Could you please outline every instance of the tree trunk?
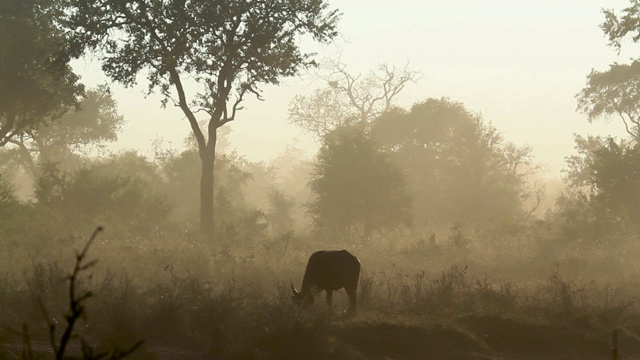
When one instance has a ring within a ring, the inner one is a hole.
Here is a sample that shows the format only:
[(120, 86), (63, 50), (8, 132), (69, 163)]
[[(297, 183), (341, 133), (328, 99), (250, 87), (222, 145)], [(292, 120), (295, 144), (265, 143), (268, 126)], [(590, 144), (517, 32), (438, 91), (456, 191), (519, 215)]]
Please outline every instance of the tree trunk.
[(215, 241), (214, 187), (214, 175), (215, 153), (215, 149), (217, 137), (215, 133), (210, 135), (209, 143), (204, 149), (200, 149), (200, 154), (202, 169), (200, 187), (200, 198), (201, 204), (200, 219), (201, 231), (204, 238), (209, 244), (213, 245)]

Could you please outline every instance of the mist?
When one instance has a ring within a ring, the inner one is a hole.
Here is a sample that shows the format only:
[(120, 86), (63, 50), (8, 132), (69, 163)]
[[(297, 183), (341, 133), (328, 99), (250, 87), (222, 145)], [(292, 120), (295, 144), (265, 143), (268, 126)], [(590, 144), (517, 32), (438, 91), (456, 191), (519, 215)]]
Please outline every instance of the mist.
[[(458, 14), (443, 2), (397, 5), (376, 1), (366, 12), (358, 2), (159, 1), (86, 3), (82, 0), (8, 0), (0, 8), (0, 338), (0, 359), (68, 358), (213, 359), (510, 359), (515, 358), (592, 359), (640, 358), (640, 310), (637, 305), (640, 246), (640, 110), (636, 91), (639, 62), (618, 59), (637, 46), (637, 4), (619, 0), (612, 11), (592, 2), (567, 2), (552, 16), (544, 5), (490, 2), (491, 15), (480, 26), (471, 14), (480, 10), (472, 2), (462, 2)], [(413, 13), (379, 26), (371, 21), (412, 10), (426, 17), (422, 22)], [(583, 39), (584, 44), (555, 44), (564, 28), (566, 38)], [(477, 29), (476, 44), (462, 39), (459, 31)], [(518, 52), (526, 41), (547, 52)], [(382, 38), (404, 36), (384, 48)], [(575, 13), (588, 14), (588, 28)], [(530, 28), (542, 18), (550, 25)]]

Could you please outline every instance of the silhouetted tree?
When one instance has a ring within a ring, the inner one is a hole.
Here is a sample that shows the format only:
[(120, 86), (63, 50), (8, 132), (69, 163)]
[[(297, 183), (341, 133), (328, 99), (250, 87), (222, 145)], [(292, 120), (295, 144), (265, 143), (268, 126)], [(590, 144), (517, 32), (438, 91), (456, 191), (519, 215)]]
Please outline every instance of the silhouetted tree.
[(78, 96), (82, 94), (84, 88), (78, 82), (78, 76), (74, 74), (69, 65), (71, 54), (65, 43), (64, 34), (57, 21), (62, 11), (60, 0), (4, 0), (0, 5), (0, 148), (27, 131), (35, 129), (42, 124), (50, 123), (66, 112), (71, 107), (77, 104)]
[(624, 9), (619, 17), (613, 9), (603, 10), (606, 19), (600, 26), (603, 31), (610, 41), (609, 45), (618, 50), (621, 49), (623, 41), (629, 36), (633, 42), (638, 42), (640, 39), (640, 3), (635, 0), (630, 0), (630, 6)]
[(96, 223), (104, 223), (116, 232), (120, 229), (135, 235), (143, 235), (147, 236), (170, 222), (171, 207), (165, 195), (160, 190), (161, 180), (155, 170), (155, 166), (142, 157), (132, 152), (89, 163), (77, 170), (65, 172), (60, 171), (54, 164), (45, 163), (39, 176), (36, 180), (35, 199), (45, 222), (50, 224), (53, 229), (73, 223), (81, 228), (86, 226), (91, 227)]
[(402, 173), (386, 154), (379, 149), (375, 141), (369, 138), (362, 128), (351, 126), (343, 126), (336, 129), (325, 136), (323, 145), (319, 151), (309, 185), (314, 195), (309, 205), (309, 213), (313, 217), (317, 230), (326, 231), (348, 240), (353, 231), (365, 240), (369, 240), (374, 232), (399, 226), (411, 222), (411, 198)]
[[(266, 221), (263, 214), (247, 198), (247, 188), (254, 175), (251, 170), (259, 169), (260, 165), (253, 168), (247, 160), (233, 152), (226, 154), (218, 154), (214, 169), (216, 180), (215, 187), (216, 205), (216, 230), (221, 243), (228, 247), (232, 245), (241, 246), (237, 242), (250, 243), (264, 235), (266, 228)], [(190, 225), (197, 225), (190, 222), (194, 216), (199, 198), (197, 193), (183, 191), (189, 188), (197, 187), (200, 160), (196, 149), (188, 149), (180, 153), (168, 154), (162, 158), (161, 167), (161, 172), (166, 181), (163, 191), (167, 195), (173, 206), (176, 219), (181, 223)]]
[(14, 146), (8, 146), (4, 158), (11, 159), (18, 162), (33, 177), (37, 176), (38, 163), (45, 162), (54, 162), (60, 164), (62, 170), (70, 170), (74, 159), (82, 154), (86, 154), (92, 149), (102, 149), (105, 142), (111, 142), (116, 140), (124, 120), (117, 112), (116, 103), (105, 86), (101, 86), (95, 89), (88, 90), (77, 108), (72, 107), (56, 121), (46, 125), (24, 130), (8, 142)]
[(339, 60), (329, 60), (326, 66), (328, 72), (316, 75), (327, 85), (318, 89), (310, 96), (296, 96), (291, 102), (289, 108), (289, 118), (290, 122), (302, 128), (320, 140), (329, 132), (340, 126), (349, 125), (367, 126), (376, 118), (385, 112), (391, 109), (395, 97), (403, 90), (407, 83), (417, 81), (420, 77), (420, 72), (409, 70), (408, 65), (401, 69), (384, 63), (363, 75), (355, 75), (347, 71), (347, 66)]
[[(165, 104), (169, 99), (184, 112), (196, 139), (201, 166), (200, 197), (200, 224), (203, 235), (210, 240), (214, 241), (214, 169), (217, 129), (235, 118), (245, 95), (253, 94), (261, 99), (259, 85), (264, 84), (278, 84), (282, 77), (294, 75), (302, 68), (313, 64), (310, 54), (302, 53), (298, 45), (299, 36), (307, 34), (316, 41), (325, 42), (336, 36), (337, 11), (328, 11), (328, 2), (315, 0), (290, 1), (200, 0), (124, 0), (101, 0), (97, 1), (69, 0), (69, 29), (73, 32), (77, 46), (100, 50), (103, 69), (109, 77), (128, 86), (134, 85), (140, 72), (146, 74), (149, 84), (149, 91), (158, 90), (165, 98)], [(199, 91), (190, 99), (185, 88), (189, 81), (196, 81)], [(203, 111), (208, 117), (204, 129), (199, 126), (196, 111)]]
[(572, 201), (585, 204), (591, 213), (592, 224), (614, 233), (619, 233), (626, 229), (640, 229), (640, 147), (637, 143), (625, 141), (617, 141), (613, 138), (591, 137), (586, 138), (577, 136), (576, 141), (577, 154), (567, 158), (566, 178), (570, 187), (567, 201)]
[(586, 114), (590, 123), (599, 118), (608, 118), (615, 117), (621, 119), (627, 132), (636, 142), (640, 140), (640, 90), (640, 61), (634, 61), (631, 65), (615, 64), (610, 66), (609, 70), (602, 72), (592, 70), (587, 79), (587, 85), (576, 97), (578, 101), (578, 110)]
[(528, 177), (538, 169), (533, 162), (530, 148), (516, 146), (505, 141), (497, 130), (480, 116), (469, 111), (462, 104), (445, 99), (429, 99), (412, 107), (410, 111), (398, 109), (385, 113), (375, 121), (372, 131), (374, 136), (397, 164), (406, 172), (415, 196), (416, 219), (423, 224), (429, 222), (449, 224), (460, 222), (483, 224), (504, 224), (520, 219), (526, 214), (522, 201), (533, 191), (527, 185)]
[[(587, 86), (576, 96), (578, 103), (578, 110), (586, 114), (589, 122), (602, 118), (620, 118), (631, 141), (617, 140), (611, 137), (587, 137), (575, 136), (577, 154), (567, 158), (566, 179), (569, 185), (568, 191), (560, 199), (557, 205), (556, 220), (564, 224), (564, 228), (577, 234), (578, 240), (588, 240), (590, 244), (619, 242), (627, 230), (638, 236), (640, 212), (640, 118), (640, 61), (636, 59), (629, 64), (611, 64), (608, 70), (601, 72), (593, 69), (587, 78)], [(640, 38), (640, 1), (630, 1), (630, 5), (619, 14), (612, 10), (604, 10), (605, 20), (600, 27), (609, 39), (609, 45), (619, 52), (624, 41), (629, 39), (636, 44)]]
[[(600, 117), (618, 117), (623, 121), (626, 131), (637, 143), (640, 139), (640, 94), (637, 89), (640, 84), (640, 60), (635, 60), (630, 64), (622, 64), (614, 63), (607, 71), (601, 72), (592, 70), (587, 79), (587, 85), (577, 96), (579, 110), (587, 114), (590, 122)], [(640, 2), (632, 0), (627, 8), (624, 8), (619, 15), (613, 9), (603, 10), (606, 19), (600, 26), (609, 41), (609, 45), (619, 52), (624, 41), (628, 39), (637, 44), (640, 39)]]

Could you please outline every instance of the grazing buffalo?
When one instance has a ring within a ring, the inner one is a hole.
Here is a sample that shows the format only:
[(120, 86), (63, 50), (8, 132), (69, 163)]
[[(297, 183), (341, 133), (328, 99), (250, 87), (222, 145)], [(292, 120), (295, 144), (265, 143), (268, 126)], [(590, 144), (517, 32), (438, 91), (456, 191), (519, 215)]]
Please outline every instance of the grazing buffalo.
[(359, 278), (361, 265), (358, 258), (345, 250), (334, 250), (332, 251), (319, 251), (312, 254), (308, 261), (303, 279), (301, 291), (297, 291), (291, 283), (294, 302), (303, 304), (307, 306), (313, 304), (315, 292), (325, 290), (327, 303), (331, 310), (333, 290), (345, 289), (350, 299), (350, 307), (349, 312), (353, 314), (357, 313), (357, 301), (356, 294)]

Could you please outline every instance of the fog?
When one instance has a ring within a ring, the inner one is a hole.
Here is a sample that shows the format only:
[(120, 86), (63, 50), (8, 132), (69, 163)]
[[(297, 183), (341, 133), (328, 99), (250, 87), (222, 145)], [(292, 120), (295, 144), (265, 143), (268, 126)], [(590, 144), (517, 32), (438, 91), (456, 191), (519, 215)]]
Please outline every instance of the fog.
[(640, 127), (636, 81), (635, 2), (564, 1), (416, 2), (304, 2), (289, 4), (252, 2), (162, 1), (148, 6), (105, 0), (102, 8), (79, 0), (13, 1), (0, 6), (0, 272), (0, 359), (20, 358), (269, 359), (323, 359), (640, 358), (638, 287), (640, 244)]

